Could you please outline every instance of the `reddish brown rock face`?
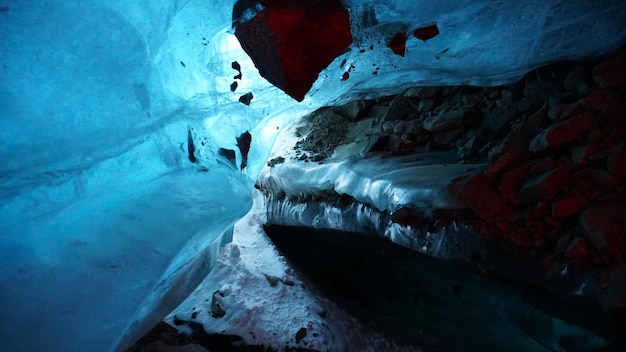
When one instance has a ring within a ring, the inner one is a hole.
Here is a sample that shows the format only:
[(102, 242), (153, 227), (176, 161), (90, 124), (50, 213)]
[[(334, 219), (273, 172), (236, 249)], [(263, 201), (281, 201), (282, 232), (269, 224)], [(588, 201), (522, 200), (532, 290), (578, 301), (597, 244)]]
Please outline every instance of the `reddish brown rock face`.
[(237, 25), (235, 33), (243, 48), (253, 61), (263, 77), (298, 101), (302, 101), (321, 71), (325, 68), (352, 43), (348, 11), (337, 0), (307, 1), (272, 0), (274, 1), (261, 1), (265, 8), (248, 21)]

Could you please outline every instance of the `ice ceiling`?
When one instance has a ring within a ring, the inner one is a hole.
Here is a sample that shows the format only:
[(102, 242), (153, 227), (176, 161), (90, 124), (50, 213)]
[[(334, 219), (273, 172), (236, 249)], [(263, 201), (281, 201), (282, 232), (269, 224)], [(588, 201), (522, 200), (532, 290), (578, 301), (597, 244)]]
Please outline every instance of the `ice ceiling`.
[[(446, 2), (345, 0), (353, 42), (321, 72), (300, 103), (262, 78), (232, 32), (233, 1), (179, 0), (114, 1), (49, 1), (7, 0), (0, 2), (0, 248), (0, 306), (0, 342), (13, 351), (107, 351), (124, 349), (177, 305), (210, 270), (220, 238), (250, 207), (250, 192), (279, 130), (294, 118), (322, 106), (397, 93), (411, 86), (464, 84), (491, 85), (512, 82), (530, 69), (553, 60), (582, 58), (611, 51), (625, 40), (626, 4), (622, 1), (534, 1), (463, 0)], [(233, 149), (241, 160), (235, 137), (247, 130), (253, 135), (247, 168), (243, 174), (218, 155), (219, 148)], [(435, 23), (440, 33), (427, 41), (410, 34)], [(197, 143), (198, 164), (188, 162), (188, 135)], [(408, 33), (402, 55), (398, 55), (397, 34)], [(252, 92), (250, 105), (241, 104), (240, 97)], [(262, 11), (252, 0), (244, 3)]]

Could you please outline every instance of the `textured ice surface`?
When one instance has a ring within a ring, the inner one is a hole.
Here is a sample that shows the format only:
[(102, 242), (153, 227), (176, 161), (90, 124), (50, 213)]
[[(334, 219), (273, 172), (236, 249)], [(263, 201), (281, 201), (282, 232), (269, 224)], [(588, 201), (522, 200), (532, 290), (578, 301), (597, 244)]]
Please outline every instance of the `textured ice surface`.
[(275, 225), (305, 227), (311, 227), (319, 229), (332, 229), (357, 233), (375, 234), (389, 239), (394, 243), (435, 258), (448, 259), (457, 259), (469, 261), (473, 255), (484, 252), (484, 247), (480, 235), (464, 225), (460, 225), (453, 222), (448, 226), (444, 226), (433, 232), (420, 228), (394, 223), (390, 218), (389, 213), (383, 213), (360, 203), (353, 203), (347, 206), (338, 207), (329, 203), (312, 201), (298, 202), (272, 199), (267, 206), (267, 225)]
[[(0, 7), (0, 258), (3, 269), (0, 278), (0, 341), (10, 350), (49, 351), (85, 350), (106, 351), (121, 348), (141, 334), (188, 293), (202, 271), (208, 271), (210, 243), (247, 210), (252, 182), (261, 170), (278, 132), (290, 121), (324, 105), (396, 93), (410, 86), (436, 84), (494, 84), (514, 80), (528, 69), (553, 59), (581, 57), (610, 50), (623, 41), (626, 5), (621, 1), (533, 1), (522, 4), (502, 1), (459, 1), (449, 4), (414, 1), (349, 1), (355, 41), (350, 51), (336, 59), (320, 76), (307, 98), (299, 104), (261, 78), (229, 31), (233, 1), (182, 0), (178, 1), (53, 1), (7, 0)], [(248, 129), (254, 136), (245, 177), (207, 152), (222, 147), (236, 150), (235, 137)], [(406, 57), (395, 55), (385, 44), (390, 35), (400, 30), (409, 30), (436, 22), (442, 34), (424, 43), (409, 35)], [(203, 132), (206, 173), (186, 161), (187, 127)], [(234, 60), (241, 64), (242, 77), (235, 92), (229, 90), (237, 72), (230, 67)], [(239, 96), (251, 92), (255, 95), (249, 107), (238, 102)], [(352, 64), (349, 80), (341, 81), (342, 75)]]
[(364, 158), (359, 155), (353, 155), (348, 147), (345, 153), (337, 153), (321, 162), (306, 162), (298, 161), (294, 147), (297, 141), (303, 137), (297, 137), (298, 128), (306, 123), (304, 118), (300, 118), (285, 128), (276, 141), (270, 157), (285, 157), (285, 162), (263, 169), (257, 181), (262, 187), (274, 195), (281, 193), (293, 197), (313, 195), (326, 191), (349, 195), (358, 201), (370, 205), (380, 211), (394, 211), (403, 206), (412, 206), (426, 211), (434, 209), (455, 209), (464, 207), (463, 202), (447, 190), (448, 183), (457, 177), (477, 172), (486, 166), (481, 164), (458, 164), (458, 156), (456, 152), (436, 152), (405, 156), (376, 156)]
[[(283, 157), (284, 161), (262, 170), (256, 183), (269, 193), (272, 199), (267, 208), (268, 224), (310, 227), (325, 229), (338, 229), (351, 232), (375, 233), (388, 238), (395, 243), (433, 257), (469, 260), (473, 251), (481, 252), (480, 237), (465, 227), (461, 228), (454, 224), (435, 233), (431, 233), (423, 229), (400, 225), (391, 221), (389, 215), (400, 208), (409, 207), (426, 214), (436, 209), (459, 209), (465, 206), (460, 199), (447, 190), (447, 186), (454, 178), (482, 171), (486, 165), (480, 164), (458, 164), (457, 152), (435, 152), (404, 156), (382, 156), (362, 157), (358, 146), (343, 145), (336, 148), (333, 156), (318, 162), (298, 161), (298, 150), (294, 148), (298, 140), (306, 139), (297, 132), (304, 131), (308, 116), (296, 120), (285, 128), (278, 137), (269, 158)], [(328, 203), (315, 202), (316, 195), (323, 195), (328, 192), (349, 196), (359, 202), (338, 207)]]
[[(175, 327), (174, 319), (202, 324), (207, 333), (240, 336), (247, 345), (262, 345), (278, 350), (285, 348), (303, 348), (320, 351), (373, 352), (400, 350), (397, 344), (380, 333), (368, 329), (333, 303), (316, 295), (291, 267), (263, 231), (262, 227), (266, 220), (264, 198), (258, 190), (254, 192), (254, 204), (250, 212), (234, 226), (233, 242), (221, 248), (216, 266), (194, 292), (165, 319)], [(223, 317), (211, 316), (212, 295), (217, 291), (221, 292), (219, 303), (226, 313)], [(295, 337), (301, 328), (306, 328), (306, 337), (299, 342)], [(402, 351), (419, 352), (419, 348), (403, 347)], [(179, 330), (189, 329), (188, 325), (178, 325)]]
[(112, 350), (123, 334), (128, 334), (130, 343), (157, 322), (183, 299), (207, 273), (215, 258), (211, 252), (211, 243), (244, 214), (249, 204), (249, 183), (242, 177), (217, 168), (204, 172), (184, 164), (185, 156), (169, 139), (174, 137), (162, 132), (117, 157), (71, 174), (61, 174), (56, 182), (40, 185), (24, 195), (3, 201), (0, 211), (3, 215), (0, 225), (0, 264), (3, 268), (0, 284), (3, 314), (0, 323), (3, 345), (13, 351)]

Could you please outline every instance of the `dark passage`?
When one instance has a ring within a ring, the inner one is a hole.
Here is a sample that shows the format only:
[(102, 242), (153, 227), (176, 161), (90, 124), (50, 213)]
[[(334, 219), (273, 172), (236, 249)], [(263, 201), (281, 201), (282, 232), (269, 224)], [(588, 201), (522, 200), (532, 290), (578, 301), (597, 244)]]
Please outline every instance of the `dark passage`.
[(540, 292), (497, 284), (468, 269), (432, 258), (396, 245), (385, 239), (371, 235), (338, 231), (271, 225), (264, 230), (280, 250), (310, 282), (319, 292), (332, 300), (367, 326), (382, 332), (402, 344), (415, 344), (428, 351), (620, 351), (623, 346), (612, 337), (600, 337), (589, 330), (598, 328), (597, 324), (573, 310), (568, 309)]

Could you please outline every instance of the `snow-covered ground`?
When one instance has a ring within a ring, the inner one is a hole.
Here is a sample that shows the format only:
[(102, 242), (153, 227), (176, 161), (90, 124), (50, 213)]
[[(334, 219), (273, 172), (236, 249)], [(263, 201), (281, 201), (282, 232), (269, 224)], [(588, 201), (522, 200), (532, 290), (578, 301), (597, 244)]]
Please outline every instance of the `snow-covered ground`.
[[(264, 198), (260, 191), (254, 190), (254, 204), (250, 212), (235, 225), (232, 242), (223, 246), (215, 267), (194, 293), (164, 320), (184, 332), (192, 333), (188, 325), (174, 325), (174, 319), (201, 323), (208, 334), (238, 335), (246, 344), (268, 346), (279, 350), (286, 347), (299, 347), (322, 351), (370, 352), (393, 351), (420, 351), (418, 347), (401, 347), (381, 334), (365, 328), (355, 319), (340, 309), (333, 303), (315, 294), (314, 289), (307, 284), (277, 250), (263, 231), (262, 227), (265, 220), (265, 209)], [(214, 313), (216, 303), (226, 312), (222, 317), (212, 316), (212, 302)]]

